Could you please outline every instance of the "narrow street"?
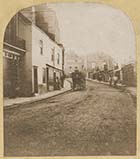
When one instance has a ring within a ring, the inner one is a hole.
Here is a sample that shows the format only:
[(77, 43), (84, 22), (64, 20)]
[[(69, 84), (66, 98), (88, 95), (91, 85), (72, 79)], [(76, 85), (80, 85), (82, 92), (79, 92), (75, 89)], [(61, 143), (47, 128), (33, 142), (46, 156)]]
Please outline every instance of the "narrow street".
[(31, 104), (26, 105), (4, 110), (4, 118), (5, 134), (4, 138), (5, 142), (5, 156), (68, 156), (83, 156), (106, 155), (135, 155), (136, 121), (136, 108), (135, 103), (132, 98), (130, 94), (122, 90), (113, 88), (99, 83), (93, 82), (87, 82), (87, 90), (81, 91), (69, 92), (55, 97)]

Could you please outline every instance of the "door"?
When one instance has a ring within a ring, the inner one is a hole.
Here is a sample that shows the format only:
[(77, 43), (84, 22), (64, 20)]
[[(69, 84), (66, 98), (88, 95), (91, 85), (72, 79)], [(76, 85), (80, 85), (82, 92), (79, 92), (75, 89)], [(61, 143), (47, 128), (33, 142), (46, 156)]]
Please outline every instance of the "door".
[(34, 67), (34, 93), (38, 93), (38, 68), (36, 67)]
[(49, 68), (46, 68), (46, 83), (47, 91), (49, 91)]
[(56, 90), (56, 72), (54, 72), (53, 75), (53, 80), (54, 90)]

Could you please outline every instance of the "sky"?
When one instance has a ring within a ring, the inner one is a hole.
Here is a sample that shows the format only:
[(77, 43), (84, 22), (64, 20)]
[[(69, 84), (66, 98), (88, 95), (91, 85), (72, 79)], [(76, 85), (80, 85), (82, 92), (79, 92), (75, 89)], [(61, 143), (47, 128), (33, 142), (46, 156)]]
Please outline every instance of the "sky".
[(64, 46), (66, 50), (73, 49), (79, 55), (93, 54), (98, 53), (104, 52), (102, 53), (108, 54), (114, 58), (117, 62), (122, 63), (129, 60), (130, 58), (135, 59), (135, 36), (133, 27), (129, 17), (119, 10), (106, 5), (93, 3), (51, 3), (47, 5), (53, 9), (56, 13), (58, 19), (59, 25), (61, 42)]

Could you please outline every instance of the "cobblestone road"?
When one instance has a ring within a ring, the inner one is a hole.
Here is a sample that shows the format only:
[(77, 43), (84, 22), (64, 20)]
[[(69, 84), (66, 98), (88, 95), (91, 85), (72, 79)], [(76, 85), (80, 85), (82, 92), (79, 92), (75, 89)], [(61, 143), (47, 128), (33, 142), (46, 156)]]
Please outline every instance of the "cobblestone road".
[(127, 92), (117, 89), (101, 84), (93, 82), (88, 82), (87, 86), (87, 90), (83, 91), (79, 91), (71, 92), (46, 100), (10, 109), (6, 109), (4, 112), (4, 119), (5, 133), (4, 137), (5, 143), (5, 156), (51, 156), (55, 155), (59, 156), (63, 156), (67, 155), (72, 156), (76, 156), (109, 155), (134, 155), (136, 142), (135, 143), (136, 133), (136, 108), (135, 103), (132, 98)]

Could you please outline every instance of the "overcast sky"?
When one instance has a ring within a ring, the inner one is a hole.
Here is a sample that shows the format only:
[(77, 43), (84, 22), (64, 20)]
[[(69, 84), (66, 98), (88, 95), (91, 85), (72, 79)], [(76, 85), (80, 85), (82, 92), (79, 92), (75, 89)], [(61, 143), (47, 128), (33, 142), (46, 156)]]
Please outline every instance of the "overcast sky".
[(119, 10), (106, 5), (91, 3), (52, 3), (48, 6), (55, 11), (59, 22), (61, 41), (64, 45), (66, 49), (73, 49), (78, 55), (91, 53), (102, 52), (109, 54), (119, 62), (123, 62), (124, 60), (128, 60), (129, 57), (135, 58), (135, 37), (133, 27), (129, 18), (125, 15)]

